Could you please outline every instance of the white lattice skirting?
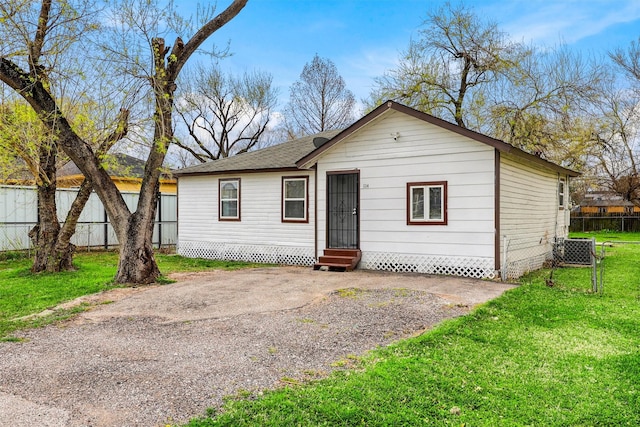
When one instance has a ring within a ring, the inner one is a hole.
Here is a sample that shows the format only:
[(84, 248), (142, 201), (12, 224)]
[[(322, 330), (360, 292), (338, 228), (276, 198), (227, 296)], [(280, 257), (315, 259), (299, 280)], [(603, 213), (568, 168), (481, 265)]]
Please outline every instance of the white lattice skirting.
[(272, 264), (310, 266), (314, 264), (315, 260), (313, 248), (258, 245), (246, 245), (222, 243), (193, 241), (180, 241), (177, 246), (177, 253), (185, 257), (239, 261)]
[[(431, 256), (370, 252), (363, 252), (358, 268), (365, 269), (398, 272), (411, 272), (442, 275), (451, 275), (476, 278), (496, 278), (492, 259), (467, 257)], [(192, 241), (181, 241), (177, 246), (177, 253), (185, 257), (241, 261), (272, 264), (310, 266), (316, 263), (312, 248), (257, 245), (245, 245)]]
[(487, 258), (463, 257), (441, 256), (429, 256), (402, 254), (371, 252), (363, 252), (359, 267), (365, 269), (390, 271), (395, 272), (411, 272), (442, 275), (451, 275), (476, 278), (495, 278), (496, 274), (493, 263), (493, 259)]

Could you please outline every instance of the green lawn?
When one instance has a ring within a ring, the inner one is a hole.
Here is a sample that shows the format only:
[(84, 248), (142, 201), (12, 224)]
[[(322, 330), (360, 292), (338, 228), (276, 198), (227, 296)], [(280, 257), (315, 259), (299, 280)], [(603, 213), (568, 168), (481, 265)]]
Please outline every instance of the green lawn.
[[(16, 321), (15, 319), (42, 311), (78, 297), (112, 288), (112, 281), (115, 275), (117, 266), (117, 254), (113, 252), (92, 252), (90, 253), (78, 253), (74, 259), (74, 264), (78, 267), (77, 271), (54, 274), (34, 274), (30, 272), (31, 261), (15, 254), (5, 254), (0, 260), (0, 339), (11, 339), (10, 334), (19, 328), (38, 326), (70, 315), (85, 308), (81, 306), (69, 311), (60, 311), (51, 316), (28, 321)], [(247, 263), (193, 259), (172, 255), (157, 254), (156, 258), (163, 274), (179, 271), (197, 271), (222, 268), (227, 269), (246, 267)]]
[[(547, 287), (544, 283), (550, 272), (540, 271), (523, 278), (521, 286), (478, 308), (469, 315), (449, 321), (417, 338), (406, 340), (384, 349), (374, 351), (360, 361), (357, 368), (336, 373), (325, 380), (269, 392), (257, 400), (230, 400), (219, 414), (191, 421), (190, 427), (203, 426), (357, 425), (554, 426), (640, 426), (640, 252), (640, 245), (616, 245), (607, 248), (604, 294), (591, 294), (590, 268), (561, 268), (554, 273), (555, 287)], [(597, 240), (640, 241), (640, 234), (596, 234)]]
[[(510, 426), (514, 425), (597, 426), (640, 425), (640, 245), (615, 244), (606, 248), (604, 292), (600, 295), (591, 293), (590, 268), (561, 268), (554, 273), (555, 287), (544, 286), (548, 272), (540, 271), (523, 278), (521, 286), (463, 317), (446, 322), (424, 335), (373, 352), (356, 362), (355, 368), (338, 372), (324, 380), (269, 392), (257, 400), (230, 400), (216, 417), (193, 420), (189, 426), (255, 425), (409, 425)], [(63, 312), (39, 321), (17, 322), (12, 319), (34, 313), (78, 296), (110, 288), (118, 257), (112, 253), (81, 253), (75, 258), (79, 271), (53, 275), (47, 274), (32, 275), (29, 271), (30, 261), (18, 258), (0, 261), (0, 337), (7, 337), (18, 328), (36, 326), (71, 314)], [(162, 272), (240, 267), (247, 264), (186, 259), (175, 255), (157, 255)], [(640, 234), (595, 234), (599, 241), (640, 241)], [(587, 233), (575, 237), (589, 237), (595, 235)]]
[(631, 241), (640, 242), (640, 233), (624, 232), (574, 232), (576, 233), (571, 233), (570, 237), (575, 238), (588, 238), (595, 237), (597, 242), (601, 243), (607, 241)]

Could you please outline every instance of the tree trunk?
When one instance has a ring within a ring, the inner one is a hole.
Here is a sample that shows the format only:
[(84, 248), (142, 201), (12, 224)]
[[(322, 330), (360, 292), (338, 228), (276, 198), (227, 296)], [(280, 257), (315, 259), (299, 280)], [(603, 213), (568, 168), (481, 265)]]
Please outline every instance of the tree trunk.
[(39, 149), (39, 175), (36, 180), (37, 184), (38, 224), (28, 233), (35, 249), (35, 253), (32, 271), (36, 273), (41, 272), (59, 272), (73, 269), (72, 257), (76, 247), (67, 240), (66, 243), (59, 241), (61, 230), (57, 215), (56, 196), (56, 171), (57, 149), (55, 145), (43, 143)]
[(119, 261), (118, 270), (115, 279), (115, 283), (128, 284), (147, 284), (155, 282), (161, 274), (156, 262), (152, 245), (155, 213), (155, 204), (151, 215), (144, 215), (138, 212), (134, 212), (129, 218), (126, 239), (120, 239)]
[(73, 254), (75, 250), (75, 246), (69, 242), (65, 245), (58, 242), (61, 228), (59, 224), (56, 212), (55, 194), (56, 190), (55, 184), (38, 186), (38, 222), (28, 234), (31, 239), (35, 250), (35, 254), (32, 269), (33, 273), (44, 272), (58, 272), (74, 269), (72, 261)]
[(75, 270), (73, 263), (73, 257), (76, 247), (69, 241), (75, 232), (79, 217), (92, 192), (92, 184), (88, 179), (83, 182), (62, 226), (61, 227), (57, 215), (56, 192), (57, 188), (55, 183), (56, 169), (50, 162), (55, 162), (55, 155), (43, 156), (41, 151), (40, 163), (41, 167), (41, 175), (38, 181), (37, 191), (38, 211), (38, 224), (28, 233), (35, 249), (35, 254), (32, 269), (33, 273), (44, 272), (55, 272)]
[(35, 273), (46, 272), (53, 272), (70, 271), (76, 269), (73, 265), (73, 255), (75, 251), (75, 245), (69, 243), (65, 246), (57, 245), (55, 239), (53, 242), (49, 241), (50, 237), (46, 235), (47, 231), (41, 232), (45, 227), (39, 226), (43, 223), (39, 223), (28, 233), (35, 247), (35, 254), (33, 264), (31, 271)]
[(35, 254), (31, 271), (38, 273), (45, 271), (53, 273), (73, 269), (73, 258), (74, 246), (68, 241), (66, 245), (58, 243), (58, 238), (60, 234), (60, 225), (56, 205), (56, 161), (58, 157), (58, 151), (55, 143), (42, 142), (38, 150), (38, 175), (36, 179), (38, 191), (38, 223), (28, 232), (35, 249)]

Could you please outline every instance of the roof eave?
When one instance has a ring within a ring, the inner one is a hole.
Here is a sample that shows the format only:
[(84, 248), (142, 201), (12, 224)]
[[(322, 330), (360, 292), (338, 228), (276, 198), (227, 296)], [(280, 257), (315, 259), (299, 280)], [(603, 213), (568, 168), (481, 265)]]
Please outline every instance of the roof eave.
[(512, 147), (511, 155), (512, 154), (525, 160), (540, 165), (549, 169), (555, 172), (567, 175), (571, 177), (576, 177), (582, 175), (580, 172), (570, 169), (564, 167), (554, 163), (532, 154), (526, 152), (518, 148)]
[(526, 152), (505, 142), (457, 125), (447, 121), (419, 111), (391, 100), (382, 104), (352, 125), (341, 132), (322, 146), (316, 149), (295, 163), (300, 168), (308, 168), (327, 150), (390, 110), (401, 112), (418, 119), (451, 131), (461, 135), (493, 147), (501, 152), (510, 153), (558, 172), (566, 174), (573, 177), (581, 175), (580, 173), (563, 167)]
[(284, 172), (297, 171), (301, 170), (297, 167), (281, 167), (279, 168), (272, 168), (250, 169), (238, 169), (230, 170), (212, 171), (190, 172), (173, 172), (173, 175), (178, 178), (185, 176), (194, 176), (217, 175), (242, 174), (253, 173)]

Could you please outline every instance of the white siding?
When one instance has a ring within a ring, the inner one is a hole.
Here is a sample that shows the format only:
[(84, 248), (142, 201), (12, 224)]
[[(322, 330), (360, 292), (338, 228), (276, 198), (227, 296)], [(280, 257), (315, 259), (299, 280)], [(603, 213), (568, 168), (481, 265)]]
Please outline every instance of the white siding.
[[(179, 216), (178, 239), (178, 252), (184, 255), (211, 258), (238, 259), (251, 261), (296, 264), (311, 264), (314, 259), (314, 174), (310, 170), (287, 173), (259, 173), (195, 176), (180, 177), (178, 181), (178, 204)], [(309, 204), (309, 223), (282, 223), (281, 218), (282, 176), (308, 176)], [(240, 221), (218, 221), (218, 181), (225, 178), (240, 178)]]
[[(512, 156), (503, 153), (500, 164), (500, 219), (501, 249), (506, 277), (517, 277), (528, 271), (538, 269), (552, 254), (552, 246), (556, 237), (567, 237), (569, 209), (558, 209), (558, 182), (561, 177), (567, 180), (566, 176), (538, 166), (534, 166)], [(568, 181), (566, 181), (565, 201), (568, 197)]]
[[(360, 245), (365, 266), (372, 268), (384, 267), (381, 259), (390, 259), (389, 264), (428, 263), (437, 258), (436, 264), (449, 263), (456, 266), (471, 265), (489, 269), (493, 275), (494, 258), (494, 148), (398, 112), (391, 111), (327, 151), (318, 161), (318, 248), (320, 252), (326, 246), (326, 174), (330, 171), (358, 169), (360, 173)], [(448, 181), (448, 225), (406, 225), (406, 183), (427, 181)], [(396, 132), (400, 134), (396, 143), (391, 135)]]

